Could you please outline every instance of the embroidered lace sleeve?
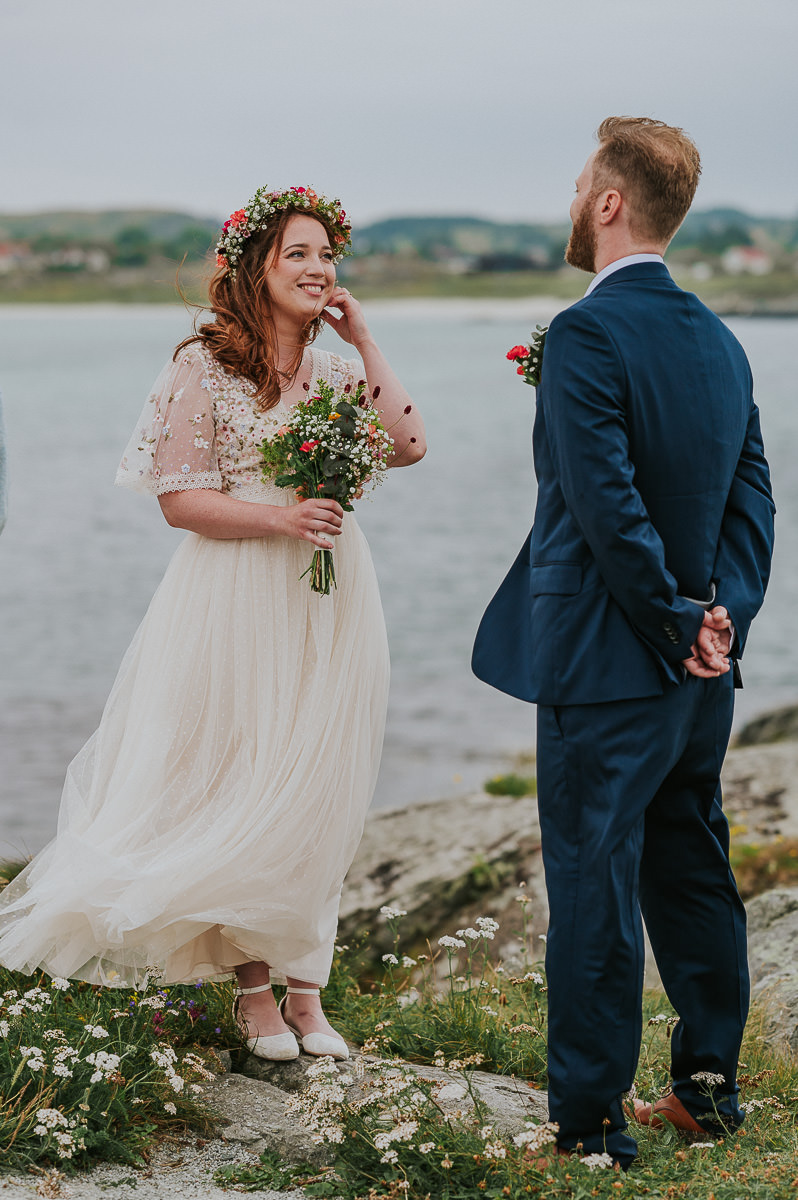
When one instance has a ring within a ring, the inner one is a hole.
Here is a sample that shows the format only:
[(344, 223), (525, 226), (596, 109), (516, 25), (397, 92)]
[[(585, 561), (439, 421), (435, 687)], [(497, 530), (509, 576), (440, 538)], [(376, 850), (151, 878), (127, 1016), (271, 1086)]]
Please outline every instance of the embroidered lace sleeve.
[(196, 348), (190, 347), (181, 353), (176, 362), (170, 361), (158, 377), (127, 447), (116, 476), (116, 484), (150, 495), (201, 488), (222, 490), (222, 478), (217, 458), (211, 393), (205, 362)]
[(333, 353), (329, 353), (329, 381), (336, 389), (340, 389), (349, 384), (353, 387), (361, 380), (366, 378), (362, 362), (358, 359), (346, 360)]

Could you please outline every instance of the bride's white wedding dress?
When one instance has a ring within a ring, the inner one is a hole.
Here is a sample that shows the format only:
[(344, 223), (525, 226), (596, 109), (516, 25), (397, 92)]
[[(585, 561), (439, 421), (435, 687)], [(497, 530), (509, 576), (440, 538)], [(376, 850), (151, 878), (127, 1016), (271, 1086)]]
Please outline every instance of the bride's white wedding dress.
[[(387, 699), (389, 666), (383, 615), (368, 546), (351, 512), (335, 542), (337, 590), (319, 597), (300, 576), (311, 562), (311, 544), (282, 536), (226, 540), (189, 534), (179, 546), (122, 663), (98, 729), (68, 768), (55, 839), (0, 896), (0, 962), (11, 968), (116, 985), (141, 983), (149, 966), (159, 968), (168, 983), (225, 974), (244, 960), (265, 960), (278, 981), (285, 975), (324, 985), (330, 969), (342, 882), (357, 847), (378, 771)], [(195, 342), (161, 373), (120, 469), (116, 482), (152, 494), (200, 487), (219, 490), (241, 500), (282, 506), (297, 502), (293, 493), (261, 479), (258, 446), (284, 421), (286, 405), (261, 413), (254, 401), (255, 386), (226, 372)], [(358, 366), (323, 351), (313, 351), (312, 377), (340, 385), (356, 381)]]

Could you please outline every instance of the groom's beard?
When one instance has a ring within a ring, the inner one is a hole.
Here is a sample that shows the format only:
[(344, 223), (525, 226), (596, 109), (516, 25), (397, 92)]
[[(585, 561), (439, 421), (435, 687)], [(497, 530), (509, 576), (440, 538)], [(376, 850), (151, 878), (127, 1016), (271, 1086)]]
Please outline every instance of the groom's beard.
[(570, 265), (578, 269), (591, 273), (595, 273), (595, 265), (597, 246), (597, 240), (596, 231), (592, 221), (592, 196), (588, 196), (586, 201), (573, 224), (571, 234), (565, 252), (565, 261)]

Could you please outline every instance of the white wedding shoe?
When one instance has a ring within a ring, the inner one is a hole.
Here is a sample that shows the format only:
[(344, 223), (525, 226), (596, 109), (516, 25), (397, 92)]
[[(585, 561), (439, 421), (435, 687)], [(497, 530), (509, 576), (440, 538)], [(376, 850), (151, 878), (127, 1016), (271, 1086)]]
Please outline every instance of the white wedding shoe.
[(286, 999), (288, 994), (298, 994), (319, 995), (319, 989), (311, 988), (298, 988), (289, 986), (278, 1007), (279, 1012), (288, 1027), (300, 1042), (305, 1053), (309, 1055), (319, 1057), (330, 1056), (337, 1060), (345, 1060), (349, 1058), (349, 1049), (345, 1041), (338, 1035), (331, 1035), (314, 1032), (304, 1035), (286, 1019), (284, 1008)]
[(240, 997), (270, 990), (272, 985), (269, 983), (251, 988), (236, 987), (236, 996), (233, 1006), (233, 1017), (244, 1035), (247, 1048), (253, 1055), (264, 1059), (276, 1061), (292, 1060), (299, 1056), (299, 1045), (293, 1032), (289, 1032), (266, 1036), (246, 1037), (247, 1027), (246, 1018), (239, 1021), (238, 1014)]

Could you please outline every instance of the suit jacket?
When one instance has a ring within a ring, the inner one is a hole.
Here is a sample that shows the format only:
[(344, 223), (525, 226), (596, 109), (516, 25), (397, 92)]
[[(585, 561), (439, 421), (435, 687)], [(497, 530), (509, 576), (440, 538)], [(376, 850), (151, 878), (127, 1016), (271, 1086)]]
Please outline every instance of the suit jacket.
[(727, 327), (693, 295), (678, 288), (662, 263), (643, 263), (617, 269), (585, 298), (554, 318), (546, 338), (533, 437), (538, 496), (533, 529), (481, 621), (471, 664), (477, 676), (497, 688), (525, 700), (552, 705), (591, 703), (656, 695), (684, 680), (682, 661), (689, 656), (704, 613), (692, 600), (711, 597), (727, 608), (735, 628), (735, 656), (742, 655), (750, 623), (764, 598), (772, 553), (774, 508), (748, 362), (742, 348)]

